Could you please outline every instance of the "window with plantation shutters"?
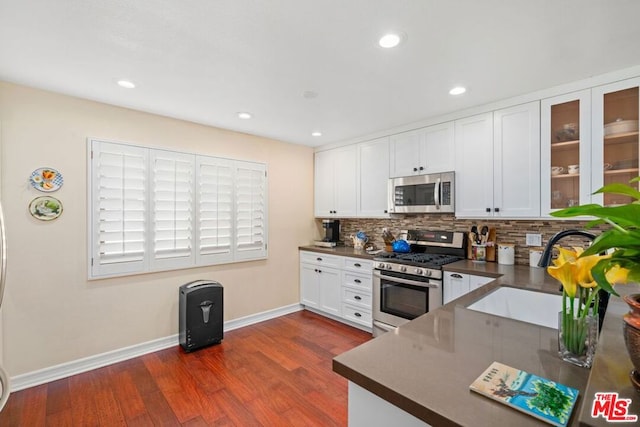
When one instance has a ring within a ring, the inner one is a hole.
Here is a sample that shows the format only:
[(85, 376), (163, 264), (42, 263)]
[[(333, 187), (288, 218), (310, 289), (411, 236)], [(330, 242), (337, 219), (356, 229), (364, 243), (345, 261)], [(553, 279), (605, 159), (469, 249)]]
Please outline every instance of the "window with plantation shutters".
[(267, 183), (266, 164), (256, 163), (140, 147), (131, 145), (90, 139), (90, 219), (89, 242), (91, 254), (90, 278), (97, 278), (267, 258)]
[(188, 267), (194, 264), (195, 256), (193, 248), (194, 238), (193, 226), (194, 216), (195, 156), (187, 154), (157, 150), (151, 150), (150, 161), (150, 171), (152, 177), (150, 181), (152, 238), (153, 250), (151, 259), (152, 269), (161, 268), (173, 268)]
[(139, 272), (144, 270), (147, 256), (146, 246), (147, 202), (146, 196), (147, 164), (148, 149), (94, 141), (91, 163), (92, 206), (92, 247), (91, 270), (92, 276)]
[(199, 156), (197, 161), (198, 179), (198, 222), (198, 260), (202, 262), (227, 262), (233, 260), (232, 243), (232, 235), (234, 226), (233, 211), (234, 185), (233, 160)]
[(235, 189), (236, 200), (235, 204), (236, 226), (235, 230), (236, 236), (236, 259), (248, 259), (266, 256), (265, 230), (266, 226), (265, 220), (266, 206), (266, 169), (264, 165), (246, 162), (236, 162)]

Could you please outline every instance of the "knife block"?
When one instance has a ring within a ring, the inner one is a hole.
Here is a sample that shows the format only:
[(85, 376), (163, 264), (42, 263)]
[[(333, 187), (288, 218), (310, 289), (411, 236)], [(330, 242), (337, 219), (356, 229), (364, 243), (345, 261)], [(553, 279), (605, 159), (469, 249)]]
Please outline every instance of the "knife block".
[[(496, 262), (496, 231), (494, 227), (489, 227), (486, 244), (486, 261), (491, 262)], [(474, 242), (472, 236), (471, 238), (471, 233), (467, 233), (467, 258), (472, 260), (472, 247)], [(481, 225), (477, 228), (482, 229)]]

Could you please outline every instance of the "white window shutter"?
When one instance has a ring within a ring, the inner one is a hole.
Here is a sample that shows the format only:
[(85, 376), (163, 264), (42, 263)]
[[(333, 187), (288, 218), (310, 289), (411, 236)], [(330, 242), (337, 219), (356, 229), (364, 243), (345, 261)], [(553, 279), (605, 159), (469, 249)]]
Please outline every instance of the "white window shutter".
[(159, 150), (150, 150), (150, 170), (151, 174), (150, 185), (151, 226), (153, 247), (150, 261), (152, 270), (188, 267), (194, 265), (195, 261), (193, 224), (195, 199), (194, 195), (195, 179), (195, 155)]
[(224, 159), (202, 156), (198, 156), (197, 161), (197, 239), (198, 243), (197, 258), (197, 263), (200, 264), (229, 262), (233, 261), (232, 245), (234, 220), (233, 215), (234, 192), (233, 161)]
[(236, 161), (235, 166), (235, 256), (235, 260), (246, 260), (266, 257), (267, 253), (266, 241), (267, 227), (267, 185), (266, 168), (264, 164)]
[(146, 190), (147, 184), (148, 150), (136, 147), (95, 140), (91, 140), (91, 177), (92, 183), (90, 220), (92, 225), (90, 238), (91, 256), (91, 277), (97, 277), (145, 271), (148, 255), (146, 251), (147, 221), (147, 207)]

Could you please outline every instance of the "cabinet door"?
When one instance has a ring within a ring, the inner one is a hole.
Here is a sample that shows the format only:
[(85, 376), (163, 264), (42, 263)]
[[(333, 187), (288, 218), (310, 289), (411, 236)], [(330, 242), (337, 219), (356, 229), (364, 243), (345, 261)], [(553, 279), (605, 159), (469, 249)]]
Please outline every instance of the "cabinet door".
[(320, 291), (317, 271), (318, 267), (312, 264), (300, 263), (300, 300), (301, 304), (314, 308), (319, 308), (320, 304)]
[[(630, 179), (639, 176), (638, 161), (639, 157), (638, 142), (639, 96), (640, 77), (594, 88), (592, 92), (592, 168), (591, 175), (593, 192), (604, 185), (615, 183), (628, 183)], [(598, 194), (592, 196), (592, 202), (607, 206), (625, 204), (633, 201), (629, 197), (613, 194), (602, 195)]]
[(333, 212), (335, 208), (334, 203), (334, 178), (333, 155), (332, 151), (324, 151), (315, 153), (314, 176), (314, 197), (315, 201), (314, 206), (315, 216), (320, 217), (332, 216)]
[(434, 173), (449, 172), (455, 170), (455, 159), (454, 122), (449, 122), (427, 127), (422, 130), (423, 134), (423, 143), (421, 144), (420, 159), (425, 168), (424, 173)]
[(540, 217), (540, 105), (537, 101), (530, 103), (495, 111), (494, 116), (494, 142), (493, 157), (494, 178), (493, 193), (494, 201), (493, 212), (494, 216), (517, 217)]
[(492, 216), (493, 212), (493, 117), (491, 112), (455, 121), (455, 171), (456, 189), (455, 204), (457, 217), (481, 217)]
[(333, 184), (335, 197), (335, 206), (334, 210), (335, 215), (341, 217), (356, 216), (357, 194), (357, 153), (356, 146), (352, 145), (344, 148), (333, 150), (333, 162), (334, 166), (333, 170), (334, 180)]
[(424, 165), (421, 165), (419, 156), (422, 142), (422, 133), (419, 131), (411, 131), (390, 136), (390, 177), (400, 177), (414, 175), (424, 173)]
[[(554, 210), (591, 202), (591, 180), (590, 176), (591, 162), (591, 90), (585, 90), (542, 100), (541, 107), (541, 216), (547, 216)], [(569, 165), (576, 165), (580, 166), (577, 172), (568, 173)]]
[(340, 272), (339, 270), (323, 267), (318, 267), (318, 272), (317, 272), (319, 288), (319, 309), (327, 313), (337, 316), (341, 316), (341, 287)]
[(389, 138), (386, 137), (359, 144), (358, 149), (359, 174), (358, 185), (358, 198), (357, 213), (359, 217), (387, 217), (388, 200), (389, 158)]
[(469, 275), (465, 274), (449, 272), (444, 272), (443, 289), (443, 305), (469, 292)]
[(495, 280), (494, 278), (483, 276), (470, 275), (469, 278), (469, 292), (473, 291), (478, 288), (483, 286)]

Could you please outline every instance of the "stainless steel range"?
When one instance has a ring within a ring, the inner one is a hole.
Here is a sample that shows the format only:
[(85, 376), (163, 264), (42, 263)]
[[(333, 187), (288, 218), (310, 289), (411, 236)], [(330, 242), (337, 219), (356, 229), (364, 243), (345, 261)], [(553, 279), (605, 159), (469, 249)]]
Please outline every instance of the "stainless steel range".
[(442, 305), (442, 266), (465, 258), (466, 252), (466, 242), (465, 233), (459, 232), (408, 230), (402, 232), (410, 246), (410, 253), (382, 253), (374, 259), (373, 284), (373, 333), (374, 337), (397, 327)]

